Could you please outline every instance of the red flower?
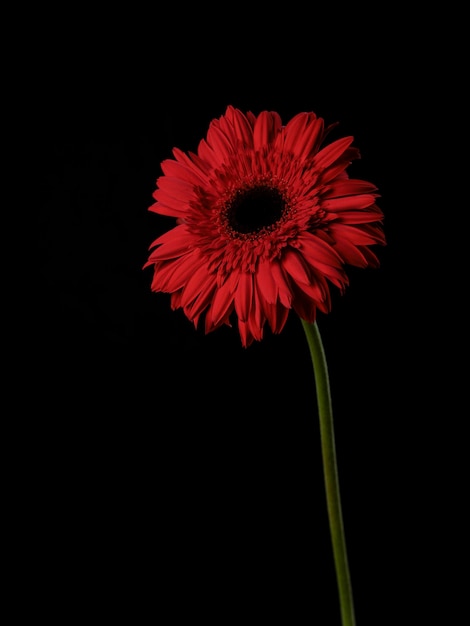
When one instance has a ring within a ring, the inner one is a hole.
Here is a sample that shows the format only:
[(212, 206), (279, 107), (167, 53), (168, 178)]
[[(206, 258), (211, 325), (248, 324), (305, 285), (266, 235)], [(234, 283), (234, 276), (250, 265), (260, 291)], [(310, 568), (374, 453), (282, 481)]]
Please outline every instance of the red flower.
[(262, 339), (266, 321), (274, 333), (282, 331), (291, 308), (304, 320), (314, 322), (317, 310), (328, 313), (331, 306), (330, 285), (335, 285), (342, 293), (348, 284), (345, 266), (378, 267), (379, 261), (369, 246), (386, 243), (382, 227), (383, 213), (376, 204), (377, 188), (371, 183), (349, 177), (346, 171), (352, 160), (360, 157), (359, 151), (352, 145), (353, 137), (344, 137), (322, 147), (325, 137), (334, 125), (325, 127), (324, 120), (313, 113), (299, 113), (284, 126), (278, 113), (265, 111), (256, 116), (229, 106), (224, 115), (210, 123), (206, 139), (201, 140), (196, 154), (173, 149), (174, 159), (164, 160), (153, 197), (157, 201), (148, 209), (159, 214), (176, 218), (177, 225), (154, 241), (145, 267), (154, 266), (152, 291), (170, 293), (172, 309), (182, 308), (196, 328), (203, 315), (206, 333), (230, 322), (236, 314), (243, 347)]

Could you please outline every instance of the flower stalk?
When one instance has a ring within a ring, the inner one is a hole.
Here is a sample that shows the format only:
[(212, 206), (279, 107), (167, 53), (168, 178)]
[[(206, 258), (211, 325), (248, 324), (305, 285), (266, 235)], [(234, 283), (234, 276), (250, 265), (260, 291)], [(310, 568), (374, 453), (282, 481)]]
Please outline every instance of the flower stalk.
[(301, 319), (307, 339), (314, 371), (320, 426), (321, 445), (328, 515), (338, 589), (342, 622), (342, 626), (356, 626), (352, 589), (347, 553), (341, 502), (336, 454), (332, 404), (327, 363), (320, 333), (316, 322), (311, 323)]

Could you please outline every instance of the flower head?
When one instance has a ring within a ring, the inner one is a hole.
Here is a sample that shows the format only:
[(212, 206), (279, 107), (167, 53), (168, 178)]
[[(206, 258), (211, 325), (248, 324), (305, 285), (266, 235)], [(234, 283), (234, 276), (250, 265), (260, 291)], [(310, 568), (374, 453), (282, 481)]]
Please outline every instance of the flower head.
[(317, 310), (326, 313), (331, 309), (331, 284), (343, 292), (348, 283), (345, 266), (377, 267), (380, 262), (370, 246), (386, 243), (382, 227), (383, 214), (376, 202), (377, 188), (371, 183), (349, 177), (346, 170), (353, 160), (361, 157), (350, 135), (324, 145), (324, 140), (333, 125), (326, 127), (323, 119), (310, 112), (299, 113), (284, 126), (277, 112), (263, 111), (257, 116), (229, 106), (224, 115), (210, 123), (206, 138), (201, 140), (196, 153), (173, 150), (174, 158), (162, 161), (163, 175), (158, 178), (151, 211), (176, 218), (176, 226), (151, 243), (149, 257), (144, 267), (153, 266), (152, 291), (170, 293), (172, 309), (181, 308), (197, 328), (203, 317), (206, 334), (230, 322), (236, 317), (243, 347), (262, 339), (266, 321), (274, 334), (282, 331), (291, 308), (305, 321), (315, 322)]

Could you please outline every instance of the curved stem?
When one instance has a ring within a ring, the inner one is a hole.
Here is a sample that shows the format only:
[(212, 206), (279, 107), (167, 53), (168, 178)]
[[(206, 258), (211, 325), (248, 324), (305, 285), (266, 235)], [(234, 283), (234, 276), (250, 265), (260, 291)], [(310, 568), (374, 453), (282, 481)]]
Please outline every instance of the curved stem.
[(332, 406), (327, 363), (319, 330), (316, 322), (311, 323), (301, 320), (307, 338), (313, 365), (319, 414), (323, 464), (329, 522), (339, 595), (342, 621), (342, 626), (355, 626), (355, 621), (353, 599), (348, 562), (342, 513), (336, 456)]

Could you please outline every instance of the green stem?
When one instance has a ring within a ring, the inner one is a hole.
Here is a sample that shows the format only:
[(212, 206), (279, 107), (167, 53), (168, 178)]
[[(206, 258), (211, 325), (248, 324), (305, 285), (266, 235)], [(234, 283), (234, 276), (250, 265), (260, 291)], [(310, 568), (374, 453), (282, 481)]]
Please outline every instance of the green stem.
[(336, 456), (332, 405), (327, 364), (324, 350), (318, 327), (316, 322), (311, 323), (301, 320), (307, 338), (313, 365), (317, 396), (320, 424), (320, 431), (327, 505), (330, 529), (339, 595), (342, 622), (342, 626), (355, 626), (355, 620), (352, 590), (348, 562), (342, 513)]

